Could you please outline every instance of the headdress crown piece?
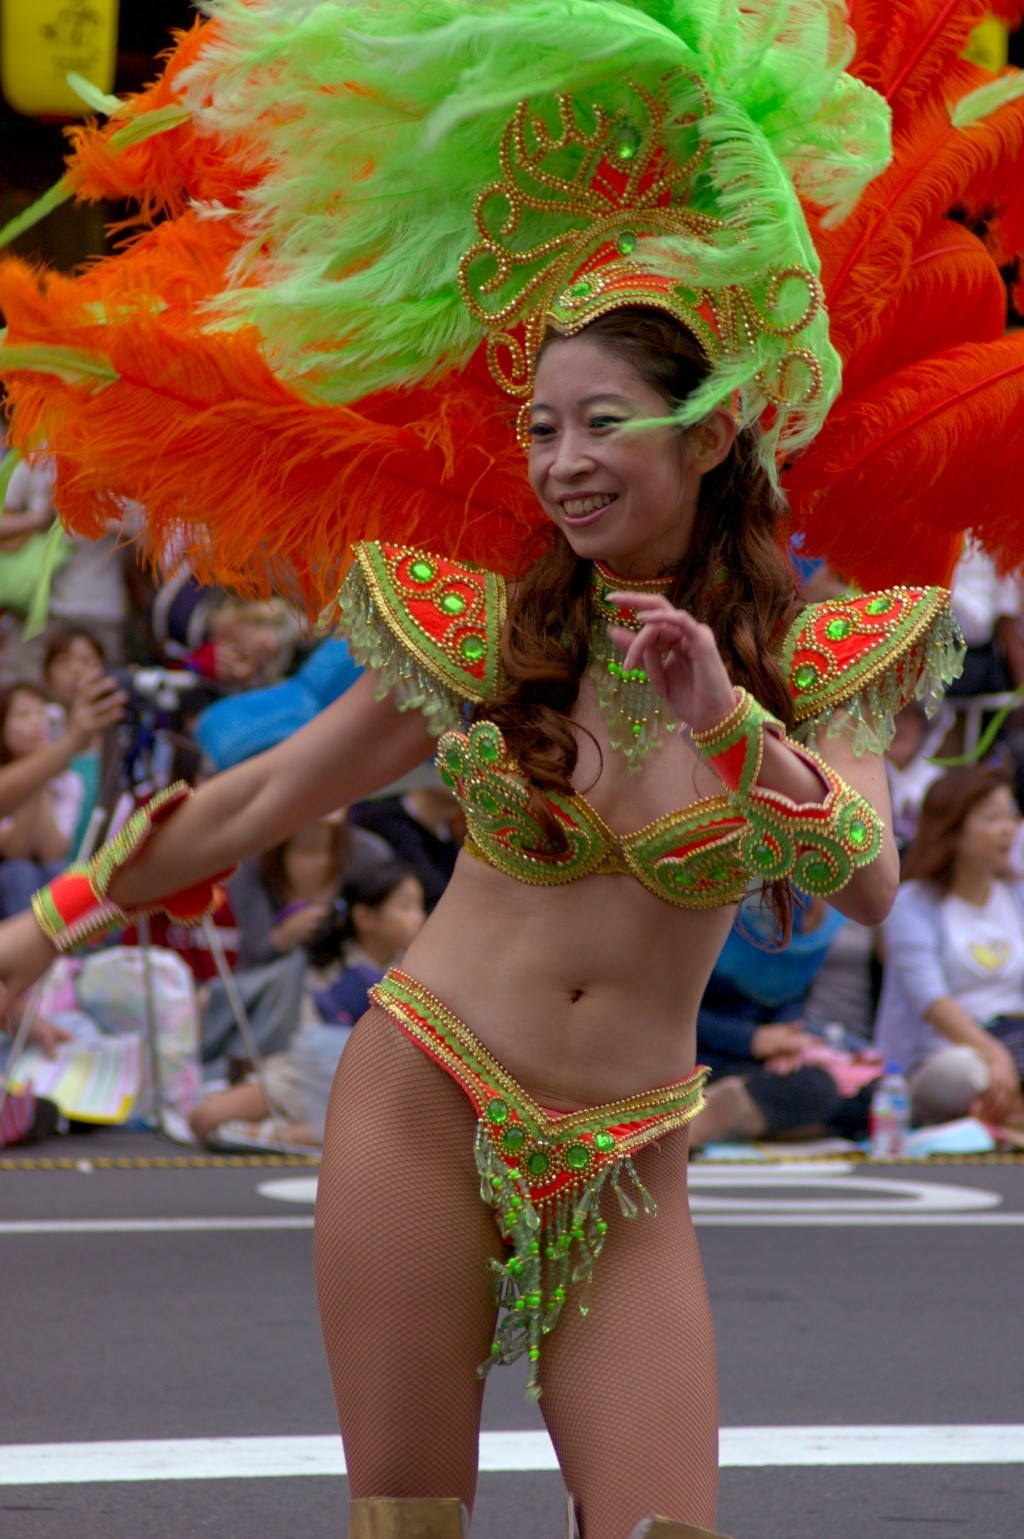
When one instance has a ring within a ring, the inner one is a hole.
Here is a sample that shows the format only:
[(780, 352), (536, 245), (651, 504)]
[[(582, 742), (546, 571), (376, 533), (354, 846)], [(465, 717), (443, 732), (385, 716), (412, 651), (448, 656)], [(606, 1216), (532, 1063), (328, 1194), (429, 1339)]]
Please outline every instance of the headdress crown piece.
[(478, 193), (473, 212), (478, 238), (458, 265), (463, 301), (486, 333), (488, 364), (500, 388), (520, 402), (519, 433), (524, 438), (538, 352), (548, 330), (571, 336), (602, 314), (631, 305), (666, 310), (698, 339), (712, 367), (747, 364), (747, 419), (771, 407), (797, 411), (810, 405), (822, 390), (822, 368), (814, 348), (800, 345), (802, 335), (823, 307), (817, 275), (800, 265), (773, 267), (755, 258), (748, 282), (715, 281), (726, 253), (733, 272), (750, 241), (741, 206), (732, 219), (705, 211), (711, 151), (700, 124), (714, 108), (707, 86), (691, 73), (677, 70), (666, 76), (656, 94), (628, 82), (611, 101), (585, 103), (579, 94), (519, 103), (499, 145), (501, 176)]

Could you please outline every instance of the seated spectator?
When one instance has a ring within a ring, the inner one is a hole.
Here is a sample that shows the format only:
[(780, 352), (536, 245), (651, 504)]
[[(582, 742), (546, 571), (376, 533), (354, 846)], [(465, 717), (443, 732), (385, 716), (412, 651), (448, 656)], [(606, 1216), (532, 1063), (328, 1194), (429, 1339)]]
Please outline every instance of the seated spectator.
[[(67, 716), (85, 687), (103, 675), (106, 663), (102, 643), (94, 633), (83, 627), (68, 627), (52, 631), (47, 637), (43, 663), (43, 676), (45, 687)], [(80, 753), (76, 754), (68, 766), (68, 771), (79, 783), (78, 815), (71, 839), (71, 852), (79, 850), (99, 800), (102, 768), (102, 733), (96, 731)]]
[(1024, 640), (1021, 635), (1020, 620), (1024, 605), (1019, 584), (1013, 577), (999, 577), (990, 557), (977, 544), (970, 544), (955, 571), (952, 589), (952, 607), (967, 644), (963, 673), (947, 690), (950, 696), (968, 696), (1001, 692), (1015, 688), (1024, 681)]
[(265, 1059), (263, 1084), (255, 1077), (205, 1098), (193, 1111), (190, 1121), (195, 1136), (204, 1141), (233, 1120), (251, 1124), (250, 1134), (272, 1141), (275, 1129), (259, 1126), (274, 1114), (282, 1120), (288, 1143), (308, 1145), (321, 1144), (332, 1077), (353, 1025), (369, 1006), (368, 991), (402, 955), (425, 920), (422, 886), (407, 866), (394, 861), (374, 868), (360, 880), (347, 882), (343, 889), (343, 925), (323, 944), (316, 960), (336, 962), (334, 980), (311, 975), (304, 991), (301, 1023), (288, 1050)]
[(411, 867), (422, 883), (428, 914), (442, 895), (450, 879), (461, 844), (461, 810), (451, 791), (439, 783), (415, 788), (401, 797), (386, 797), (359, 803), (351, 809), (350, 816), (354, 824), (383, 838), (397, 857)]
[[(28, 753), (5, 761), (0, 753), (0, 824), (37, 795), (39, 788), (61, 774), (69, 764), (96, 736), (121, 719), (126, 699), (110, 677), (99, 676), (83, 686), (68, 715), (64, 729), (55, 739)], [(30, 692), (38, 693), (35, 686), (27, 686)]]
[(883, 755), (893, 814), (893, 834), (901, 856), (914, 838), (922, 800), (929, 787), (943, 772), (941, 766), (931, 762), (947, 735), (952, 723), (952, 711), (944, 705), (930, 723), (922, 705), (915, 701), (896, 714), (894, 738)]
[(296, 623), (282, 600), (244, 601), (198, 583), (186, 564), (181, 566), (155, 592), (151, 613), (153, 636), (169, 665), (188, 668), (227, 692), (267, 685), (282, 677), (290, 664), (297, 637)]
[(886, 960), (876, 1028), (876, 1042), (885, 1060), (897, 1063), (909, 1080), (913, 1121), (923, 1125), (972, 1114), (995, 1124), (1012, 1124), (1024, 1117), (1021, 1081), (1024, 1070), (1024, 883), (1012, 875), (1011, 864), (1020, 815), (1003, 768), (982, 765), (952, 770), (931, 786), (923, 801), (917, 835), (906, 857), (903, 883), (883, 928)]
[(704, 996), (697, 1020), (697, 1058), (712, 1068), (706, 1106), (690, 1127), (693, 1148), (713, 1140), (834, 1135), (855, 1138), (867, 1131), (868, 1087), (879, 1075), (878, 1057), (840, 1027), (835, 1041), (823, 1042), (824, 1027), (812, 1025), (804, 1018), (807, 993), (845, 919), (819, 899), (809, 899), (794, 917), (793, 934), (785, 947), (777, 947), (774, 922), (755, 896), (742, 904)]
[[(0, 825), (0, 917), (7, 917), (28, 907), (32, 893), (58, 873), (66, 862), (78, 813), (78, 805), (65, 794), (64, 775), (46, 780)], [(49, 735), (48, 698), (32, 684), (20, 683), (0, 692), (0, 764), (7, 764), (39, 753), (46, 745)]]
[(343, 808), (334, 814), (296, 833), (288, 841), (243, 864), (227, 885), (239, 928), (239, 966), (245, 968), (276, 960), (307, 944), (327, 921), (344, 879), (358, 869), (394, 859), (393, 852), (384, 839), (349, 825)]
[[(238, 930), (239, 969), (234, 977), (261, 1052), (279, 1052), (287, 1045), (298, 1024), (301, 993), (308, 963), (307, 948), (321, 932), (333, 933), (335, 908), (346, 874), (394, 858), (386, 843), (365, 832), (349, 828), (343, 811), (299, 831), (288, 840), (243, 865), (226, 885)], [(220, 1067), (222, 1059), (245, 1055), (226, 990), (219, 981), (212, 983), (204, 1009), (203, 1062)]]

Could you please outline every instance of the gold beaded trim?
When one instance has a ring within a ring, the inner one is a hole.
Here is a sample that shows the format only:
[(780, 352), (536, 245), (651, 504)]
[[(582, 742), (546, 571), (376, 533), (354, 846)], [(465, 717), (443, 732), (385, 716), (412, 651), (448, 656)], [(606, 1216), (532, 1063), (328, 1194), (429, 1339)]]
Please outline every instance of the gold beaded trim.
[(707, 729), (690, 729), (690, 736), (693, 743), (705, 756), (712, 757), (726, 745), (727, 741), (741, 722), (751, 711), (754, 705), (753, 698), (747, 690), (741, 687), (735, 687), (736, 703), (729, 714)]
[[(774, 365), (751, 371), (751, 381), (769, 404), (789, 409), (809, 406), (823, 390), (822, 366), (813, 350), (794, 344), (822, 309), (824, 298), (819, 280), (809, 269), (794, 265), (762, 271), (755, 285), (702, 286), (692, 247), (744, 240), (742, 227), (694, 207), (696, 185), (708, 170), (709, 146), (697, 126), (715, 107), (705, 83), (686, 70), (667, 73), (656, 94), (628, 80), (614, 109), (561, 92), (551, 101), (520, 101), (499, 146), (500, 176), (477, 195), (472, 212), (478, 239), (459, 262), (458, 283), (464, 304), (486, 333), (488, 368), (502, 391), (521, 402), (516, 431), (524, 448), (538, 352), (548, 328), (571, 336), (602, 315), (631, 304), (665, 309), (697, 338), (713, 366), (728, 358), (755, 356), (759, 339), (772, 338), (791, 343)], [(802, 284), (807, 296), (798, 316), (785, 322), (777, 314), (785, 287)], [(686, 110), (671, 107), (668, 97), (682, 91), (689, 98)]]
[[(547, 1149), (571, 1143), (575, 1137), (658, 1117), (657, 1129), (643, 1128), (616, 1138), (616, 1153), (628, 1154), (692, 1119), (704, 1104), (703, 1088), (709, 1070), (700, 1066), (682, 1081), (551, 1118), (479, 1041), (467, 1025), (418, 981), (397, 968), (370, 990), (370, 998), (396, 1020), (421, 1045), (443, 1058), (444, 1065), (457, 1080), (466, 1069), (484, 1079), (496, 1094), (513, 1106), (533, 1138)], [(402, 995), (413, 1000), (444, 1039), (443, 1045), (418, 1022)]]

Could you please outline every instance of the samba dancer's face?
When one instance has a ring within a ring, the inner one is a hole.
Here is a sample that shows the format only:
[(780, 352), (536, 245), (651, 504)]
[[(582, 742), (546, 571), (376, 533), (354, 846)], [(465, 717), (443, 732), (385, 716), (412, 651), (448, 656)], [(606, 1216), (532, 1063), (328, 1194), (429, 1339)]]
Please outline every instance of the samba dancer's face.
[(548, 343), (538, 363), (530, 429), (529, 480), (543, 508), (581, 558), (602, 561), (623, 577), (639, 579), (661, 575), (681, 565), (691, 542), (702, 475), (727, 455), (735, 432), (729, 415), (719, 411), (688, 433), (669, 426), (630, 432), (620, 431), (628, 421), (665, 417), (667, 401), (624, 359), (598, 341), (582, 334)]

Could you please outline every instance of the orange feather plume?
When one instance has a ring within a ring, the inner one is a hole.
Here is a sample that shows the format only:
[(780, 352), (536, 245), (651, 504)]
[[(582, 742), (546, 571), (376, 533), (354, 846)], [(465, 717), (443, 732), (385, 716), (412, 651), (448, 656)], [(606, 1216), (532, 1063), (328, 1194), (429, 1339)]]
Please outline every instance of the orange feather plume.
[(1005, 331), (1006, 287), (983, 242), (972, 232), (951, 220), (941, 219), (918, 240), (896, 303), (852, 334), (833, 328), (833, 338), (844, 360), (842, 400), (851, 400), (866, 386), (911, 363), (933, 355), (961, 342), (981, 342), (1000, 338)]
[[(992, 552), (1021, 552), (1020, 484), (1024, 453), (1024, 333), (1015, 333), (990, 343), (962, 345), (902, 369), (835, 409), (815, 443), (791, 470), (787, 485), (800, 526), (806, 531), (808, 547), (820, 554), (824, 545), (838, 570), (869, 584), (941, 581), (951, 545), (969, 527)], [(881, 507), (888, 511), (884, 519), (866, 516)]]
[(53, 446), (64, 521), (71, 529), (96, 538), (129, 497), (146, 507), (145, 546), (155, 561), (191, 531), (197, 576), (252, 593), (283, 592), (315, 615), (333, 600), (354, 538), (392, 537), (397, 523), (408, 541), (435, 545), (440, 527), (451, 532), (451, 548), (486, 565), (511, 572), (544, 520), (529, 489), (506, 407), (492, 388), (481, 353), (462, 374), (451, 374), (436, 388), (384, 393), (363, 402), (359, 411), (308, 403), (271, 374), (252, 330), (203, 336), (176, 330), (174, 312), (147, 318), (133, 311), (128, 324), (99, 326), (90, 319), (77, 283), (58, 279), (42, 294), (26, 269), (11, 262), (1, 274), (12, 345), (78, 348), (106, 358), (120, 377), (99, 389), (95, 381), (73, 382), (48, 374), (17, 373), (9, 385), (18, 439)]
[(848, 16), (858, 44), (850, 71), (881, 94), (892, 107), (896, 132), (919, 106), (936, 94), (947, 95), (951, 71), (957, 70), (972, 30), (993, 10), (989, 0), (851, 0)]
[(894, 164), (867, 188), (851, 217), (833, 231), (821, 231), (818, 243), (822, 261), (822, 279), (836, 335), (854, 336), (893, 303), (907, 275), (920, 234), (958, 205), (987, 202), (998, 192), (1011, 167), (1020, 165), (1024, 149), (1024, 102), (1021, 98), (964, 131), (953, 128), (947, 103), (943, 99), (922, 107), (912, 127), (896, 139)]
[(196, 134), (193, 118), (127, 147), (119, 147), (117, 140), (124, 129), (182, 103), (181, 76), (216, 38), (216, 24), (197, 21), (189, 31), (175, 32), (176, 45), (168, 52), (161, 76), (141, 91), (125, 98), (121, 110), (103, 125), (77, 125), (66, 131), (73, 150), (65, 175), (76, 196), (86, 201), (125, 200), (138, 204), (128, 224), (150, 224), (156, 217), (181, 215), (193, 198), (236, 207), (245, 188), (258, 180), (258, 173), (246, 169), (240, 157), (221, 140)]
[[(126, 146), (125, 129), (182, 104), (184, 73), (216, 37), (215, 22), (180, 33), (163, 73), (105, 125), (75, 128), (67, 177), (78, 198), (135, 201), (137, 231), (114, 256), (74, 277), (39, 279), (19, 262), (0, 267), (0, 294), (11, 346), (76, 348), (110, 362), (116, 381), (16, 371), (7, 376), (14, 442), (27, 452), (46, 441), (57, 462), (62, 517), (72, 530), (97, 535), (126, 495), (145, 504), (147, 548), (155, 558), (190, 532), (198, 575), (251, 592), (284, 591), (314, 613), (333, 599), (352, 538), (395, 534), (510, 573), (545, 523), (526, 484), (520, 452), (481, 353), (432, 387), (382, 393), (349, 409), (312, 404), (275, 376), (253, 331), (198, 332), (195, 310), (223, 290), (240, 241), (234, 220), (208, 216), (240, 207), (261, 174), (245, 147), (197, 132), (192, 119)], [(859, 49), (852, 70), (885, 96), (893, 109), (895, 158), (841, 225), (825, 231), (810, 214), (836, 344), (845, 362), (844, 390), (821, 436), (785, 474), (797, 526), (806, 530), (807, 547), (864, 584), (943, 580), (963, 528), (971, 524), (1006, 563), (1024, 556), (1024, 536), (1013, 503), (1024, 469), (1024, 343), (1002, 337), (1006, 298), (996, 264), (1011, 265), (1024, 249), (1024, 100), (1009, 104), (964, 130), (953, 129), (950, 104), (994, 77), (961, 57), (971, 29), (993, 8), (1012, 19), (1024, 14), (1023, 0), (850, 0)], [(985, 226), (985, 242), (947, 217), (955, 207)]]

